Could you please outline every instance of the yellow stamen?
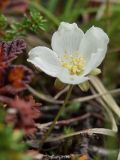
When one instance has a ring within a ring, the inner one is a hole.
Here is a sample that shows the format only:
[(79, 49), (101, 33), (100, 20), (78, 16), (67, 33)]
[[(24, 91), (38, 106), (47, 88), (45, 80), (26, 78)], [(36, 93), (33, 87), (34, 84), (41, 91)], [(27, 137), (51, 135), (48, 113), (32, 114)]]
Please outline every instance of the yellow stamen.
[(69, 71), (71, 75), (80, 75), (83, 71), (85, 65), (85, 61), (84, 58), (78, 56), (68, 55), (65, 54), (63, 57), (62, 59), (61, 57), (61, 61), (62, 67), (63, 67), (67, 69), (69, 70), (67, 71)]

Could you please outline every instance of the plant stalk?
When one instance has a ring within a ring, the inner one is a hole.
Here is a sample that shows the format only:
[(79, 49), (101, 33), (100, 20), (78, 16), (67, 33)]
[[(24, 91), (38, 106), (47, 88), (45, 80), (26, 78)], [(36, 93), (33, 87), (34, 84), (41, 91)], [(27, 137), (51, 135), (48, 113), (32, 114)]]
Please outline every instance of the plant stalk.
[(39, 149), (40, 151), (44, 143), (45, 142), (52, 131), (56, 123), (64, 109), (66, 105), (67, 104), (71, 94), (73, 87), (73, 85), (70, 85), (70, 86), (65, 99), (63, 104), (59, 110), (59, 111), (56, 116), (52, 124), (44, 136), (39, 145)]

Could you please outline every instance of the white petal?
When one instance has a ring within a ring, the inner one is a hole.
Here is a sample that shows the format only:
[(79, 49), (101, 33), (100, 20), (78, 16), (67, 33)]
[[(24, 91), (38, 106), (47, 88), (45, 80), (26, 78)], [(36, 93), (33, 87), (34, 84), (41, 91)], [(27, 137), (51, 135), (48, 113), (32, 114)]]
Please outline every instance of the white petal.
[(68, 71), (66, 69), (62, 69), (60, 73), (59, 71), (59, 75), (58, 73), (57, 78), (62, 82), (68, 84), (74, 84), (72, 85), (83, 83), (83, 82), (88, 80), (90, 78), (81, 76), (74, 75), (70, 75)]
[[(106, 33), (101, 29), (97, 27), (93, 27), (95, 26), (91, 27), (85, 34), (84, 37), (81, 42), (79, 50), (82, 55), (82, 56), (86, 58), (86, 60), (90, 60), (88, 59), (90, 58), (92, 53), (93, 53), (97, 54), (99, 49), (103, 50), (100, 52), (104, 52), (101, 54), (105, 57), (106, 52), (107, 48), (107, 45), (109, 41), (109, 39)], [(102, 59), (103, 61), (103, 58)]]
[(82, 39), (84, 35), (83, 31), (79, 28), (78, 27), (76, 23), (71, 24), (63, 22), (62, 22), (59, 27), (58, 29), (59, 30), (55, 32), (52, 37), (52, 41), (51, 46), (52, 44), (52, 49), (60, 56), (64, 55), (65, 53), (67, 54), (71, 54), (78, 51), (81, 40)]
[(40, 47), (36, 47), (31, 50), (30, 49), (29, 55), (29, 59), (28, 57), (27, 61), (32, 63), (33, 64), (38, 68), (40, 69), (47, 74), (51, 76), (55, 77), (57, 73), (58, 73), (60, 68), (59, 66), (59, 62), (57, 58), (57, 56), (55, 52), (46, 47), (38, 46)]
[(84, 75), (86, 75), (91, 72), (91, 71), (99, 66), (103, 60), (105, 56), (105, 55), (102, 49), (98, 49), (97, 53), (93, 53), (90, 58), (88, 63), (85, 68)]

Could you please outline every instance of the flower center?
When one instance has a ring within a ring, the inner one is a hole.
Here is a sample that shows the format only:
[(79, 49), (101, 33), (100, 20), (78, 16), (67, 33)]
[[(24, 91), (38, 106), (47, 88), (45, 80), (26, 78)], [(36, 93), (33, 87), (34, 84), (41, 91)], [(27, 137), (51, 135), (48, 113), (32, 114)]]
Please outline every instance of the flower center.
[(85, 63), (85, 59), (84, 58), (77, 55), (76, 56), (65, 54), (61, 59), (61, 63), (62, 67), (63, 67), (67, 69), (68, 69), (69, 73), (72, 75), (78, 75), (82, 74), (82, 73), (84, 69)]

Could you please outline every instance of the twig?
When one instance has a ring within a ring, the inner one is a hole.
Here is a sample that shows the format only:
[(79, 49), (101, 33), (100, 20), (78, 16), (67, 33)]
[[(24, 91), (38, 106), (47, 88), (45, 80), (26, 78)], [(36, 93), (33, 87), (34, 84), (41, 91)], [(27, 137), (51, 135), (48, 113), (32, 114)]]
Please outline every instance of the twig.
[(95, 134), (102, 134), (103, 135), (115, 137), (116, 136), (116, 132), (112, 131), (111, 129), (99, 128), (94, 128), (92, 129), (88, 129), (80, 131), (77, 131), (77, 132), (66, 135), (63, 135), (56, 138), (54, 137), (55, 138), (51, 137), (47, 140), (45, 141), (48, 142), (53, 142), (62, 140), (68, 138), (79, 135), (86, 135), (91, 136)]
[(62, 104), (63, 102), (64, 101), (59, 101), (54, 99), (54, 98), (47, 95), (41, 94), (43, 93), (38, 92), (34, 89), (28, 85), (26, 85), (27, 89), (34, 95), (39, 98), (50, 103), (58, 104)]
[[(82, 116), (77, 117), (66, 120), (57, 121), (56, 124), (57, 125), (67, 125), (74, 122), (83, 120), (92, 115), (89, 113), (88, 113)], [(47, 122), (49, 123), (39, 124), (37, 122), (36, 126), (40, 129), (42, 129), (51, 125), (53, 122)]]
[[(41, 154), (36, 154), (38, 155), (33, 156), (33, 159), (36, 160), (69, 160), (77, 158), (81, 159), (85, 157), (85, 155), (74, 154), (66, 155), (56, 155), (58, 156), (52, 155), (53, 156)], [(95, 146), (89, 146), (89, 150), (95, 152), (100, 155), (105, 156), (112, 155), (116, 155), (118, 151), (116, 150), (108, 150), (104, 148), (99, 148)], [(120, 159), (116, 159), (119, 160), (120, 160)]]
[(119, 88), (117, 89), (116, 89), (108, 91), (105, 92), (105, 91), (101, 93), (99, 93), (92, 95), (79, 98), (76, 98), (71, 101), (73, 102), (83, 102), (87, 101), (101, 97), (103, 97), (105, 95), (111, 94), (115, 94), (120, 93), (120, 88)]
[[(84, 102), (94, 99), (101, 97), (105, 95), (111, 94), (115, 94), (120, 93), (120, 88), (119, 88), (117, 89), (116, 89), (108, 91), (104, 91), (104, 92), (93, 95), (83, 97), (79, 98), (76, 98), (70, 101), (69, 102), (69, 103), (74, 102)], [(26, 85), (27, 89), (34, 95), (39, 98), (47, 102), (55, 104), (61, 104), (64, 102), (61, 100), (55, 100), (54, 98), (47, 95), (45, 95), (41, 93), (38, 92), (30, 86), (28, 85)]]
[[(102, 97), (104, 101), (109, 107), (111, 109), (113, 110), (111, 111), (115, 111), (114, 112), (120, 119), (120, 108), (119, 107), (112, 96), (110, 95), (110, 91), (109, 94), (105, 95), (102, 95)], [(108, 92), (107, 91), (99, 79), (100, 78), (95, 77), (91, 77), (90, 81), (91, 83), (97, 91), (101, 94), (103, 94), (104, 92)]]
[[(61, 120), (56, 122), (56, 125), (66, 125), (79, 121), (81, 121), (91, 116), (92, 116), (102, 119), (102, 118), (99, 114), (95, 113), (88, 113), (84, 114), (84, 115), (69, 119), (65, 120)], [(43, 129), (51, 125), (52, 123), (53, 122), (50, 122), (41, 124), (38, 123), (36, 124), (37, 128), (42, 129)]]
[(51, 155), (53, 156), (47, 155), (39, 154), (33, 157), (34, 159), (35, 160), (70, 160), (75, 159), (73, 160), (82, 159), (86, 157), (86, 155), (75, 154), (65, 155), (59, 155), (55, 156), (57, 155)]
[[(118, 130), (117, 125), (113, 115), (111, 111), (102, 99), (101, 97), (98, 99), (96, 99), (100, 102), (98, 103), (102, 103), (101, 104), (104, 108), (107, 113), (112, 125), (112, 130), (116, 132), (117, 134)], [(92, 91), (94, 95), (96, 93), (93, 89)]]
[(62, 160), (70, 160), (71, 158), (71, 156), (69, 155), (65, 155), (61, 156), (63, 155), (57, 156), (53, 156), (55, 155), (49, 156), (51, 155), (45, 155), (39, 154), (33, 157), (34, 159), (35, 160), (59, 160), (57, 159)]
[(68, 91), (69, 87), (70, 86), (66, 86), (64, 89), (57, 93), (54, 97), (55, 101), (57, 99), (63, 94)]
[(115, 120), (113, 115), (111, 111), (103, 101), (101, 101), (102, 106), (103, 105), (107, 112), (112, 125), (112, 130), (117, 133), (118, 132), (118, 128)]

